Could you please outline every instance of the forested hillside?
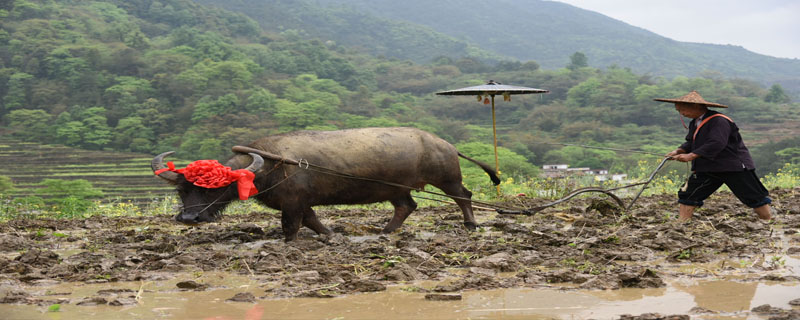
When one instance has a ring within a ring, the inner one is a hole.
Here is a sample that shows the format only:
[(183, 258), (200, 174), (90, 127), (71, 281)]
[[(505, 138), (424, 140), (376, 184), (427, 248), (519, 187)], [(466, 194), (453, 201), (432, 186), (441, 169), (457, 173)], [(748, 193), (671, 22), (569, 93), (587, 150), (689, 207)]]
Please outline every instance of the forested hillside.
[(472, 44), (466, 40), (447, 35), (420, 24), (384, 18), (373, 14), (357, 10), (347, 5), (335, 6), (321, 6), (316, 2), (305, 0), (273, 0), (269, 1), (243, 0), (222, 1), (214, 0), (196, 0), (197, 3), (216, 6), (245, 14), (261, 24), (265, 30), (278, 33), (288, 31), (297, 32), (304, 36), (324, 39), (377, 56), (384, 56), (410, 60), (420, 63), (430, 62), (433, 57), (443, 56), (460, 57), (467, 56), (484, 60), (495, 61), (503, 59), (501, 55), (481, 48)]
[[(532, 176), (540, 164), (556, 162), (579, 166), (622, 170), (635, 165), (641, 155), (559, 146), (542, 142), (563, 142), (664, 152), (681, 143), (684, 134), (680, 119), (671, 105), (651, 101), (657, 97), (677, 97), (696, 89), (708, 100), (733, 106), (726, 112), (743, 125), (746, 138), (763, 144), (775, 165), (800, 160), (794, 144), (771, 144), (798, 132), (798, 105), (789, 103), (780, 85), (767, 88), (753, 81), (726, 78), (714, 73), (665, 80), (618, 67), (600, 69), (588, 66), (582, 53), (563, 56), (569, 68), (542, 70), (536, 61), (482, 60), (481, 55), (445, 50), (432, 61), (422, 64), (375, 55), (296, 29), (269, 28), (242, 14), (203, 6), (188, 0), (84, 1), (13, 0), (0, 6), (0, 124), (4, 135), (44, 143), (56, 143), (88, 149), (156, 153), (174, 149), (188, 159), (223, 158), (232, 145), (246, 143), (267, 134), (304, 129), (324, 130), (373, 126), (411, 126), (430, 131), (458, 145), (461, 151), (492, 163), (490, 108), (473, 97), (435, 97), (437, 91), (481, 84), (490, 79), (505, 83), (551, 90), (547, 95), (513, 96), (511, 101), (497, 101), (501, 170), (505, 176)], [(404, 23), (395, 30), (413, 44), (439, 38), (410, 32)]]
[[(520, 61), (536, 61), (545, 69), (563, 68), (569, 61), (568, 56), (576, 51), (585, 52), (592, 67), (604, 68), (614, 65), (631, 68), (636, 73), (671, 78), (678, 76), (699, 76), (702, 72), (715, 71), (729, 78), (742, 78), (756, 81), (766, 86), (781, 84), (796, 100), (800, 99), (800, 60), (776, 58), (754, 53), (737, 46), (691, 43), (675, 41), (600, 14), (555, 1), (531, 0), (447, 0), (437, 1), (415, 0), (396, 1), (390, 0), (289, 0), (275, 1), (245, 0), (196, 0), (203, 3), (213, 4), (245, 13), (270, 30), (299, 29), (321, 38), (330, 39), (345, 45), (362, 47), (371, 52), (427, 64), (440, 54), (449, 55), (453, 53), (452, 40), (444, 41), (442, 37), (453, 37), (466, 46), (478, 47), (501, 57), (511, 57)], [(415, 31), (425, 27), (440, 34), (436, 37), (429, 30)], [(425, 35), (416, 38), (410, 34)], [(395, 32), (403, 29), (410, 32)]]

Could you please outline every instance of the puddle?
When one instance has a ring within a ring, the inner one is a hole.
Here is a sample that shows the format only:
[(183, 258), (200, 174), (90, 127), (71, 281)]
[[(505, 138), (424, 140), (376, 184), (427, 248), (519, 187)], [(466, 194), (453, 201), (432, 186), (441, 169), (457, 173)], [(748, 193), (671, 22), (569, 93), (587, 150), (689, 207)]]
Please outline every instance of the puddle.
[(255, 303), (225, 301), (238, 293), (248, 292), (258, 297), (263, 295), (263, 284), (243, 276), (234, 276), (218, 273), (193, 279), (212, 287), (204, 291), (179, 291), (175, 285), (178, 281), (192, 279), (191, 275), (163, 281), (138, 283), (134, 282), (78, 285), (64, 284), (24, 287), (28, 292), (49, 293), (46, 299), (77, 298), (96, 295), (97, 291), (107, 289), (129, 289), (131, 295), (140, 294), (139, 304), (118, 307), (106, 306), (80, 306), (73, 304), (62, 304), (59, 312), (46, 312), (47, 306), (15, 305), (1, 305), (6, 319), (246, 319), (247, 313), (262, 315), (256, 319), (372, 319), (379, 317), (386, 320), (419, 318), (432, 319), (519, 319), (543, 318), (568, 319), (610, 319), (625, 314), (637, 315), (646, 313), (677, 314), (688, 314), (693, 307), (700, 307), (717, 312), (712, 314), (692, 316), (701, 319), (715, 319), (722, 316), (732, 319), (761, 319), (749, 309), (765, 304), (790, 310), (789, 300), (800, 298), (800, 282), (776, 283), (743, 282), (723, 280), (695, 281), (686, 279), (670, 282), (666, 288), (606, 290), (571, 290), (522, 288), (463, 292), (461, 301), (425, 301), (425, 293), (407, 292), (408, 285), (390, 286), (386, 292), (357, 294), (334, 298), (257, 299)]

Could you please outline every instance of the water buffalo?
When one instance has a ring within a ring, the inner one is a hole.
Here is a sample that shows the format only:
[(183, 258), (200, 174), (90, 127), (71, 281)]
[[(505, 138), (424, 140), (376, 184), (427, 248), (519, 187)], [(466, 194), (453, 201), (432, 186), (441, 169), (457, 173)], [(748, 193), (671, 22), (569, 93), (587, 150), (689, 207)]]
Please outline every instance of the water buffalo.
[[(319, 221), (312, 207), (320, 205), (351, 204), (364, 204), (388, 201), (395, 207), (394, 215), (382, 232), (389, 233), (397, 229), (417, 206), (411, 195), (411, 190), (396, 185), (421, 188), (429, 183), (453, 198), (463, 212), (465, 226), (473, 231), (476, 226), (470, 200), (472, 193), (464, 187), (458, 158), (462, 157), (480, 166), (490, 177), (495, 185), (500, 183), (495, 171), (488, 165), (463, 155), (451, 144), (429, 133), (413, 128), (365, 128), (334, 131), (298, 131), (265, 137), (245, 146), (237, 146), (232, 149), (237, 153), (224, 164), (232, 169), (244, 168), (255, 174), (253, 184), (259, 192), (253, 196), (264, 205), (282, 212), (282, 228), (286, 242), (296, 239), (300, 226), (305, 226), (320, 234), (333, 233)], [(224, 187), (213, 188), (199, 187), (188, 181), (183, 174), (165, 167), (162, 159), (173, 152), (166, 152), (152, 159), (152, 168), (162, 178), (175, 185), (184, 207), (175, 220), (189, 224), (214, 221), (225, 206), (240, 197), (236, 181)], [(300, 160), (300, 165), (288, 165), (278, 159)], [(381, 183), (374, 180), (386, 181), (392, 184)]]

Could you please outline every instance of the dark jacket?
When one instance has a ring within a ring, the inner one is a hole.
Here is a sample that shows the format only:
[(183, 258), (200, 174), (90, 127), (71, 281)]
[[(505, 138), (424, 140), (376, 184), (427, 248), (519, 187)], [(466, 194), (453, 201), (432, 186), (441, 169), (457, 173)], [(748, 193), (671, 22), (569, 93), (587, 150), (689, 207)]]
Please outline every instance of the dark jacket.
[[(692, 161), (692, 170), (698, 172), (729, 172), (755, 169), (755, 165), (749, 152), (743, 141), (736, 124), (722, 117), (718, 116), (709, 120), (706, 124), (702, 126), (694, 139), (693, 138), (697, 124), (695, 120), (691, 122), (685, 143), (679, 147), (689, 153), (694, 153), (701, 156)], [(718, 112), (710, 110), (704, 114), (703, 120)]]

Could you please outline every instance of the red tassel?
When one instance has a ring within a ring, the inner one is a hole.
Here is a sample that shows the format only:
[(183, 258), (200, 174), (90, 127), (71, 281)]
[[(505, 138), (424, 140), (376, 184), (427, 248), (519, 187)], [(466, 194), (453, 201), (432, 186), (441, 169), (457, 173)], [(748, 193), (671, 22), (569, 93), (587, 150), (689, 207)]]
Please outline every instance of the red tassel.
[(172, 171), (184, 175), (187, 181), (192, 182), (194, 185), (205, 188), (218, 188), (227, 186), (236, 181), (240, 200), (246, 200), (250, 197), (256, 195), (258, 191), (253, 182), (255, 177), (254, 173), (248, 170), (244, 169), (233, 170), (229, 167), (224, 166), (216, 160), (198, 160), (189, 164), (186, 168), (176, 170), (173, 162), (168, 162), (166, 168), (155, 171), (156, 175), (166, 171)]
[(488, 97), (484, 99), (483, 103), (488, 105), (489, 103), (490, 105), (490, 101)]

